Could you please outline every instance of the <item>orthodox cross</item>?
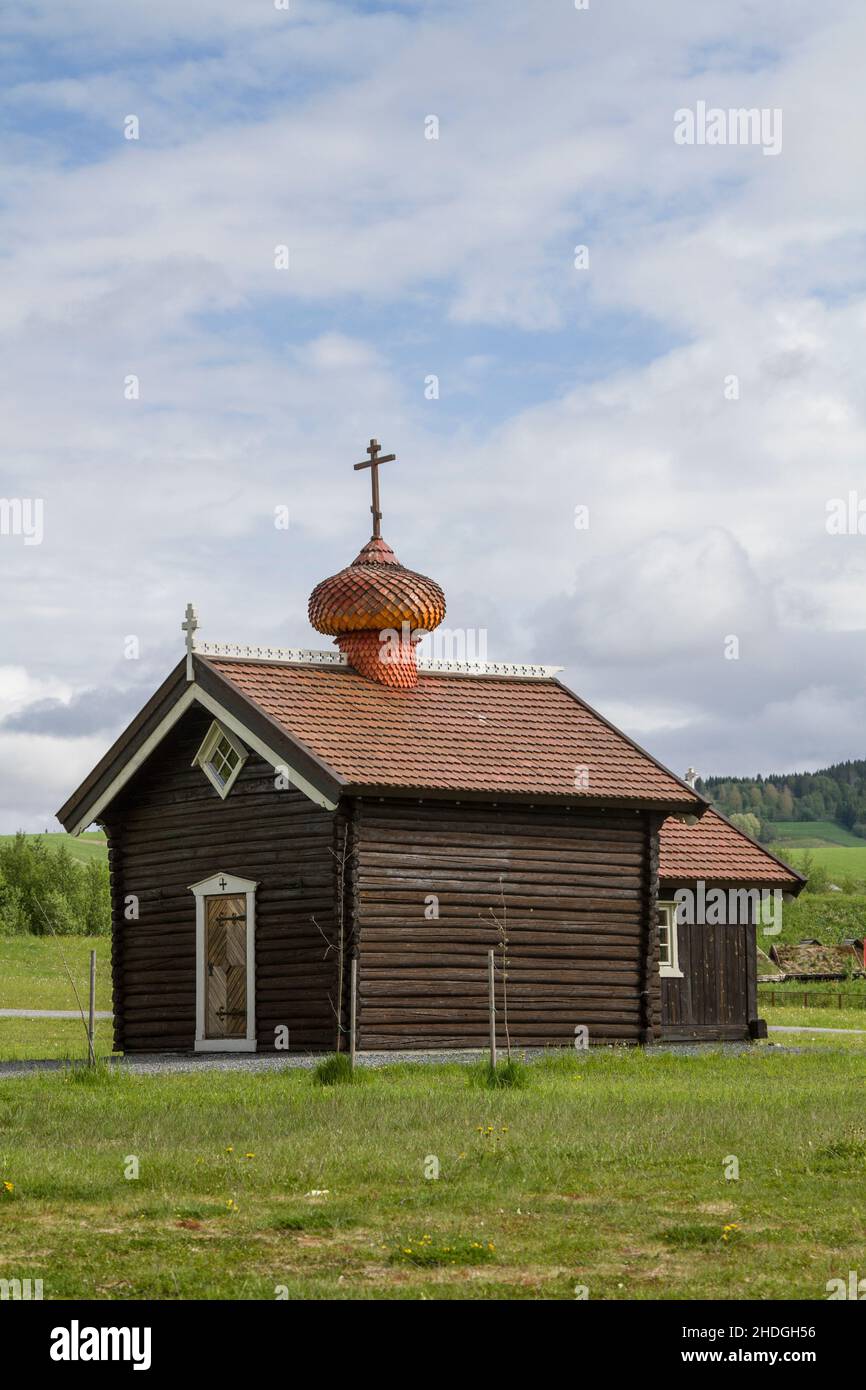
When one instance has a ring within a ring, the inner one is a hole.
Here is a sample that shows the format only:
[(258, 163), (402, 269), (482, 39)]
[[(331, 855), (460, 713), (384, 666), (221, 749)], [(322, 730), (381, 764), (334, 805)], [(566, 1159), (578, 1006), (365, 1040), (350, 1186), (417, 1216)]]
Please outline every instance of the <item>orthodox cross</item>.
[(198, 626), (198, 620), (192, 603), (188, 603), (185, 612), (185, 620), (181, 625), (181, 629), (186, 633), (186, 650), (187, 654), (186, 665), (186, 672), (187, 680), (192, 681), (194, 677), (193, 667), (194, 633)]
[(371, 439), (366, 451), (370, 456), (369, 460), (363, 461), (353, 466), (355, 471), (367, 468), (371, 468), (372, 490), (372, 505), (370, 509), (373, 516), (373, 538), (381, 538), (380, 524), (382, 515), (379, 505), (379, 491), (378, 468), (380, 464), (396, 460), (396, 455), (392, 454), (383, 456), (379, 456), (380, 445), (376, 439)]

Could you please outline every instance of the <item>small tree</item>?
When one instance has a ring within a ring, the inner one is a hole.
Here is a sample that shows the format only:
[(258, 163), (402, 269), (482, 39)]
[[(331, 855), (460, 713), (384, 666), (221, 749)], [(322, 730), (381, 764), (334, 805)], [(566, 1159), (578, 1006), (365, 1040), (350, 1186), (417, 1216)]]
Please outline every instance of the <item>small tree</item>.
[(500, 889), (500, 908), (498, 913), (491, 907), (489, 911), (497, 930), (501, 963), (502, 993), (502, 1012), (506, 1043), (506, 1054), (509, 1064), (511, 1060), (511, 1052), (508, 1013), (507, 985), (508, 947), (507, 905), (505, 900), (502, 875), (499, 879)]

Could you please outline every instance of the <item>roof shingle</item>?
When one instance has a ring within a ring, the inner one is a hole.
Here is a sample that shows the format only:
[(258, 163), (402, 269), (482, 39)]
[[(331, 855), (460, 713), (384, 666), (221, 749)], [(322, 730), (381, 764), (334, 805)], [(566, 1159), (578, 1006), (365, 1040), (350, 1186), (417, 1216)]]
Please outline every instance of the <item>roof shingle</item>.
[[(415, 689), (397, 690), (364, 679), (352, 670), (210, 657), (206, 663), (351, 786), (457, 792), (549, 796), (702, 806), (699, 796), (556, 681), (421, 673)], [(587, 785), (578, 785), (584, 768)]]
[(673, 816), (664, 822), (660, 835), (660, 879), (670, 881), (687, 881), (694, 880), (787, 885), (792, 888), (799, 887), (803, 881), (801, 876), (768, 853), (715, 811), (710, 809), (693, 825), (688, 825)]

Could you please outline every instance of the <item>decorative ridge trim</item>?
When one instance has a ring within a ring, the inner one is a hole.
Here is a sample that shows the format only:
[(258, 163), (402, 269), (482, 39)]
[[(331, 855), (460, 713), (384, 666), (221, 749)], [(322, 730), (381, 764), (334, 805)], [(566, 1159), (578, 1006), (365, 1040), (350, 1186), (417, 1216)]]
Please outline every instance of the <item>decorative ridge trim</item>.
[(558, 673), (563, 670), (563, 666), (485, 661), (471, 662), (450, 661), (442, 659), (427, 659), (419, 658), (418, 665), (419, 671), (435, 674), (442, 673), (476, 676), (509, 676), (527, 679), (551, 679)]
[(251, 660), (280, 662), (286, 664), (325, 665), (345, 668), (348, 664), (339, 651), (303, 649), (288, 649), (230, 643), (204, 642), (195, 642), (194, 653), (203, 656), (231, 657)]
[[(194, 651), (197, 655), (287, 664), (316, 665), (350, 669), (349, 664), (340, 652), (308, 649), (288, 649), (228, 643), (195, 642)], [(429, 674), (451, 674), (467, 676), (500, 676), (527, 679), (551, 679), (564, 668), (557, 665), (528, 664), (488, 661), (468, 662), (418, 658), (418, 671)]]

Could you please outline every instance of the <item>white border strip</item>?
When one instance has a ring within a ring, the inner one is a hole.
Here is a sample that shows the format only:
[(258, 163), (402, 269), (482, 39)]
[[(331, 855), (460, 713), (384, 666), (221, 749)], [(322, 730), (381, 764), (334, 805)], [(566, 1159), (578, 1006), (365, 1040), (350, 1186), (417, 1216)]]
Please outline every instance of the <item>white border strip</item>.
[[(218, 872), (189, 887), (195, 896), (196, 912), (196, 1033), (194, 1050), (205, 1052), (256, 1052), (255, 942), (255, 897), (257, 882)], [(246, 961), (247, 1025), (245, 1038), (208, 1039), (206, 1035), (205, 994), (205, 941), (206, 905), (208, 897), (238, 895), (245, 894), (246, 908)], [(218, 886), (221, 879), (226, 883), (225, 889)]]
[(338, 805), (320, 791), (296, 769), (249, 730), (216, 700), (194, 682), (187, 686), (184, 692), (136, 752), (129, 759), (99, 798), (90, 805), (71, 830), (71, 834), (77, 836), (91, 824), (138, 770), (171, 729), (196, 701), (224, 724), (276, 770), (285, 770), (290, 782), (316, 804), (328, 810), (334, 811)]

